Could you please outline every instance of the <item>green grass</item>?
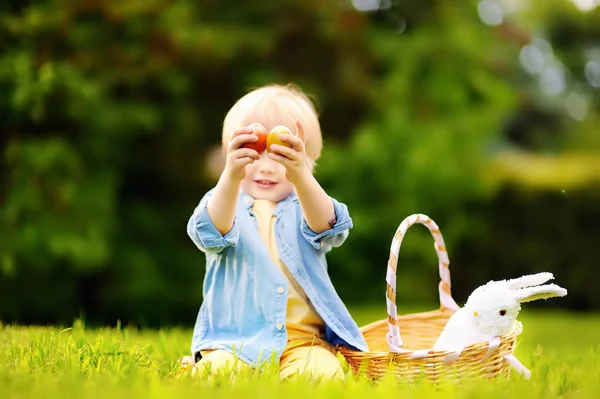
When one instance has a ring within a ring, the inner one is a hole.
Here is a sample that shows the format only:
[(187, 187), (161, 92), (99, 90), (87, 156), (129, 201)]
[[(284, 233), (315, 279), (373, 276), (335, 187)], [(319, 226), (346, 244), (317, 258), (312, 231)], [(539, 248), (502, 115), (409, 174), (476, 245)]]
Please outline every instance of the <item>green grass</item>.
[[(262, 375), (242, 374), (233, 382), (224, 376), (208, 380), (177, 374), (179, 357), (188, 352), (191, 330), (182, 328), (148, 331), (117, 327), (98, 329), (88, 329), (79, 322), (68, 328), (9, 326), (0, 326), (0, 398), (83, 397), (101, 398), (130, 397), (180, 397), (189, 396), (209, 398), (228, 397), (302, 398), (385, 397), (416, 397), (498, 398), (526, 395), (527, 399), (559, 397), (596, 397), (600, 388), (600, 315), (530, 311), (524, 310), (520, 316), (525, 329), (519, 338), (516, 355), (532, 372), (532, 377), (528, 382), (514, 371), (509, 379), (479, 380), (462, 386), (450, 385), (440, 387), (424, 382), (404, 386), (388, 379), (374, 383), (364, 378), (354, 378), (349, 372), (346, 386), (328, 382), (315, 382), (304, 380), (281, 382), (273, 370)], [(353, 308), (352, 313), (361, 325), (383, 317), (382, 308)]]

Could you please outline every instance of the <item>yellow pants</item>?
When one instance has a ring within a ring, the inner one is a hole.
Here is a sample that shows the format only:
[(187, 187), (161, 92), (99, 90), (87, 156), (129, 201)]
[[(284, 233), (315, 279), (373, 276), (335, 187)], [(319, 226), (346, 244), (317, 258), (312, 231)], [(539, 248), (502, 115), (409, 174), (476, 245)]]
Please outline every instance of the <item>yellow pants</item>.
[[(344, 373), (339, 360), (333, 352), (327, 347), (316, 345), (309, 345), (295, 346), (292, 344), (285, 349), (280, 359), (280, 378), (286, 379), (295, 375), (309, 375), (315, 378), (332, 379), (345, 381)], [(236, 361), (235, 356), (227, 351), (221, 350), (210, 351), (202, 352), (202, 359), (194, 366), (199, 368), (210, 367), (211, 372), (215, 373), (219, 370), (225, 368), (231, 368)], [(237, 358), (236, 369), (251, 367), (246, 363)]]

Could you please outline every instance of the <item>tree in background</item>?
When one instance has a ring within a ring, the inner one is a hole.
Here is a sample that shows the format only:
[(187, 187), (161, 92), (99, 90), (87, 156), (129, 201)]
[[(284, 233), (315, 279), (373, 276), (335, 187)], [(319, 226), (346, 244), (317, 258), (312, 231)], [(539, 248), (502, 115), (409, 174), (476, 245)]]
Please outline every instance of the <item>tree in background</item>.
[[(531, 158), (516, 158), (507, 149), (517, 146), (531, 153), (585, 148), (589, 153), (598, 139), (593, 130), (598, 117), (597, 91), (582, 84), (595, 70), (581, 72), (572, 43), (597, 42), (598, 12), (581, 14), (571, 4), (568, 12), (551, 11), (559, 4), (535, 2), (536, 18), (519, 9), (499, 25), (481, 2), (451, 3), (433, 0), (416, 3), (377, 2), (377, 10), (365, 10), (369, 2), (304, 2), (297, 0), (259, 4), (200, 1), (7, 1), (0, 8), (0, 77), (1, 153), (0, 224), (0, 319), (5, 321), (69, 323), (82, 312), (89, 322), (113, 323), (118, 319), (139, 324), (192, 323), (200, 303), (205, 259), (185, 235), (185, 223), (202, 195), (215, 183), (209, 161), (219, 144), (222, 120), (230, 105), (250, 88), (270, 82), (296, 82), (315, 96), (325, 132), (325, 152), (316, 173), (328, 191), (350, 205), (355, 226), (346, 245), (331, 252), (330, 271), (343, 298), (348, 302), (383, 299), (385, 269), (391, 238), (400, 220), (414, 212), (428, 213), (439, 223), (449, 247), (457, 299), (490, 276), (528, 272), (533, 269), (567, 270), (565, 257), (579, 252), (575, 274), (584, 275), (593, 266), (579, 244), (590, 232), (572, 220), (563, 247), (539, 249), (556, 208), (556, 185), (539, 187), (540, 177), (513, 166)], [(539, 76), (522, 70), (523, 47), (531, 42), (530, 32), (540, 25), (552, 33), (547, 39), (579, 74), (581, 97), (571, 95), (567, 107), (538, 89)], [(436, 266), (432, 242), (424, 230), (414, 226), (402, 248), (400, 266), (401, 303), (435, 301)], [(581, 182), (581, 195), (569, 199), (588, 214), (598, 212), (597, 189), (589, 188), (589, 172)], [(511, 216), (515, 209), (529, 209), (538, 212), (527, 233), (528, 246), (513, 242), (524, 220)], [(569, 296), (575, 305), (600, 304), (598, 296), (584, 289)], [(533, 196), (515, 196), (513, 186), (535, 188)], [(585, 118), (571, 118), (581, 114), (581, 98), (587, 101)], [(578, 277), (570, 281), (586, 287), (587, 280)]]

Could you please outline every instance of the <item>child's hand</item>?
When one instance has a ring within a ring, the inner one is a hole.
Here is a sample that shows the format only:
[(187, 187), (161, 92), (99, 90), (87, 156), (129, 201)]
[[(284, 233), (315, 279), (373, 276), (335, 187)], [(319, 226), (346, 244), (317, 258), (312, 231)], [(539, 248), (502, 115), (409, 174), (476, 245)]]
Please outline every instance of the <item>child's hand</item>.
[(235, 130), (232, 134), (230, 138), (227, 150), (227, 155), (226, 164), (224, 170), (224, 174), (228, 175), (234, 182), (241, 182), (245, 176), (245, 167), (256, 160), (260, 159), (260, 155), (256, 150), (249, 148), (240, 148), (243, 144), (255, 142), (259, 139), (253, 132), (252, 127), (243, 127)]
[(296, 120), (297, 135), (284, 134), (280, 136), (281, 141), (285, 142), (291, 146), (291, 148), (286, 146), (274, 144), (271, 145), (271, 151), (268, 155), (270, 158), (282, 164), (286, 169), (286, 179), (295, 185), (305, 174), (310, 172), (307, 166), (305, 148), (303, 140), (304, 138), (304, 128), (300, 120)]

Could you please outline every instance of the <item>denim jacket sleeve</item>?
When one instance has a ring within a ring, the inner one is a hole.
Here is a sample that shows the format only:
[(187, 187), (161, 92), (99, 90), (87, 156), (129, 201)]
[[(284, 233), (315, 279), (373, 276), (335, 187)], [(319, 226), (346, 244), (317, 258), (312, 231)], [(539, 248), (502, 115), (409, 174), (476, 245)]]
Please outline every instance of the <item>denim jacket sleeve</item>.
[(315, 249), (328, 251), (333, 247), (340, 247), (349, 235), (349, 229), (353, 227), (352, 221), (347, 206), (330, 197), (333, 203), (335, 215), (336, 215), (337, 221), (333, 228), (329, 229), (318, 234), (311, 230), (304, 217), (302, 217), (301, 226), (301, 232), (304, 237)]
[(187, 231), (188, 235), (199, 249), (206, 253), (218, 253), (227, 247), (237, 245), (239, 238), (239, 231), (234, 218), (233, 227), (224, 236), (217, 230), (210, 218), (207, 211), (207, 203), (212, 194), (212, 189), (203, 197), (199, 204), (195, 209), (187, 224)]

